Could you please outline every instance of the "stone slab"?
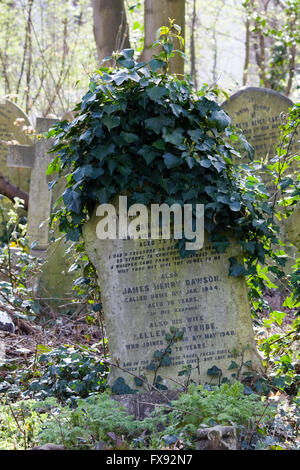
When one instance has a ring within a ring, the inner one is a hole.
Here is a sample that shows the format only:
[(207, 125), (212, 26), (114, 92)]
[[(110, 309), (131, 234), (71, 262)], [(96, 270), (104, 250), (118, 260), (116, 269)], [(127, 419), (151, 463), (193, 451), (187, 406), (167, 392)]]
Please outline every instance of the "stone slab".
[[(224, 102), (222, 106), (225, 111), (231, 116), (233, 124), (242, 129), (244, 135), (248, 141), (255, 149), (254, 160), (258, 160), (266, 165), (272, 157), (276, 154), (276, 147), (279, 143), (280, 133), (278, 126), (284, 122), (284, 118), (288, 111), (294, 104), (289, 98), (282, 94), (269, 89), (256, 87), (249, 87), (243, 89), (231, 96), (229, 101)], [(286, 249), (288, 260), (284, 270), (289, 273), (294, 263), (295, 255), (295, 249), (290, 246), (286, 232), (285, 221), (278, 222), (280, 227), (280, 237), (283, 242), (287, 244)], [(267, 187), (272, 198), (276, 190), (270, 177), (264, 168), (258, 173)], [(290, 150), (290, 156), (300, 152), (299, 135), (295, 134)], [(298, 162), (295, 162), (291, 169), (291, 176), (296, 179), (299, 172), (299, 167)]]
[(293, 103), (289, 98), (282, 94), (269, 89), (254, 87), (249, 87), (241, 90), (230, 97), (229, 101), (226, 101), (221, 105), (225, 112), (231, 117), (233, 124), (241, 128), (245, 137), (254, 148), (255, 152), (254, 159), (264, 162), (276, 154), (274, 149), (278, 141), (280, 134), (278, 127), (284, 120), (284, 116), (293, 105)]
[[(7, 166), (7, 146), (5, 143), (8, 141), (16, 141), (20, 144), (25, 145), (31, 145), (31, 139), (22, 131), (23, 126), (29, 126), (31, 125), (28, 117), (18, 106), (9, 100), (3, 98), (0, 102), (0, 172), (11, 182), (18, 187), (27, 192), (29, 192), (30, 177), (31, 171), (27, 168), (11, 168)], [(17, 125), (18, 120), (22, 120), (20, 125)]]
[[(206, 372), (215, 365), (224, 372), (222, 378), (231, 378), (232, 371), (227, 370), (233, 360), (239, 364), (243, 353), (244, 361), (251, 360), (253, 367), (260, 368), (260, 359), (255, 349), (252, 325), (245, 281), (243, 277), (235, 278), (228, 276), (229, 262), (228, 258), (238, 254), (238, 248), (235, 243), (223, 254), (218, 254), (206, 240), (203, 248), (194, 256), (182, 260), (172, 240), (100, 240), (96, 238), (96, 228), (98, 217), (94, 216), (84, 227), (83, 235), (87, 252), (98, 273), (112, 363), (117, 365), (135, 375), (146, 377), (149, 383), (153, 383), (153, 373), (146, 368), (153, 359), (154, 352), (158, 350), (164, 351), (167, 343), (165, 337), (172, 326), (184, 332), (183, 340), (172, 347), (171, 365), (161, 368), (158, 373), (163, 379), (163, 383), (169, 388), (175, 388), (185, 380), (177, 375), (185, 366), (192, 365), (192, 378), (198, 383), (210, 382), (215, 379)], [(129, 386), (137, 389), (133, 376), (112, 365), (110, 383), (114, 384), (116, 379), (122, 377)], [(235, 350), (240, 357), (235, 357)]]
[(9, 167), (28, 168), (32, 169), (34, 166), (34, 160), (35, 158), (32, 145), (9, 145), (7, 152), (7, 166)]
[(130, 416), (134, 416), (135, 420), (142, 420), (150, 416), (151, 413), (155, 410), (158, 405), (166, 404), (170, 404), (170, 402), (175, 400), (179, 398), (180, 393), (175, 390), (167, 390), (162, 393), (157, 392), (157, 391), (145, 393), (140, 393), (125, 395), (111, 395), (111, 398), (119, 402), (122, 407), (124, 407), (127, 412)]

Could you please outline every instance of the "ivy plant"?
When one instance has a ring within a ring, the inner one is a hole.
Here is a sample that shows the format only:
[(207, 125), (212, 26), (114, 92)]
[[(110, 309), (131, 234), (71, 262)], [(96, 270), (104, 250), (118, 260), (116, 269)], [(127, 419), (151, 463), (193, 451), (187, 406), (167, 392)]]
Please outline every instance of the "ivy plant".
[[(255, 274), (258, 261), (263, 264), (268, 256), (276, 260), (276, 255), (271, 248), (278, 242), (276, 228), (272, 222), (271, 209), (265, 188), (249, 165), (238, 166), (232, 161), (244, 156), (233, 148), (234, 143), (240, 136), (232, 126), (230, 118), (220, 107), (217, 101), (220, 90), (205, 87), (197, 93), (189, 77), (179, 79), (166, 73), (168, 62), (173, 53), (172, 44), (165, 39), (169, 29), (161, 28), (161, 38), (162, 52), (147, 64), (134, 61), (134, 50), (126, 49), (115, 56), (117, 66), (113, 69), (101, 68), (90, 79), (89, 89), (75, 109), (76, 117), (72, 122), (62, 121), (57, 123), (47, 135), (55, 140), (52, 149), (54, 157), (48, 168), (48, 174), (58, 174), (50, 186), (55, 185), (59, 178), (65, 178), (66, 188), (51, 218), (52, 222), (58, 221), (60, 231), (67, 233), (67, 239), (79, 242), (83, 226), (88, 220), (97, 205), (109, 202), (119, 195), (127, 195), (129, 204), (140, 203), (147, 205), (153, 203), (201, 204), (205, 204), (205, 228), (213, 245), (218, 252), (224, 252), (230, 243), (228, 235), (232, 234), (239, 240), (247, 262), (247, 267), (242, 266), (235, 257), (230, 259), (230, 275)], [(253, 154), (253, 148), (241, 137), (246, 153)], [(179, 241), (179, 250), (182, 256), (186, 255), (184, 239)]]

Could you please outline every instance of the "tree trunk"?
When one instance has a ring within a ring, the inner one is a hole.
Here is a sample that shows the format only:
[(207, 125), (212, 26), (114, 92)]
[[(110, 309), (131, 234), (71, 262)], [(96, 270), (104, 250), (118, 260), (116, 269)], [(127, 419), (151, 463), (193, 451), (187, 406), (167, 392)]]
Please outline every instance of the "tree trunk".
[[(97, 47), (98, 58), (100, 62), (105, 58), (110, 56), (115, 51), (130, 47), (128, 32), (128, 26), (126, 18), (126, 13), (123, 0), (92, 0), (93, 14), (93, 27), (94, 35)], [(104, 64), (109, 66), (109, 63)]]
[(197, 83), (197, 77), (196, 62), (195, 41), (195, 29), (197, 20), (196, 7), (196, 0), (193, 0), (193, 12), (191, 30), (190, 48), (191, 50), (191, 75), (195, 84), (196, 89), (198, 88)]
[(250, 23), (248, 18), (247, 17), (246, 24), (246, 29), (245, 48), (245, 58), (243, 72), (243, 86), (246, 86), (248, 77), (248, 72), (250, 60)]
[[(153, 54), (157, 54), (159, 52), (157, 48), (150, 48), (151, 44), (156, 40), (156, 31), (162, 26), (167, 26), (169, 22), (168, 18), (175, 19), (175, 23), (182, 27), (181, 36), (185, 37), (185, 0), (145, 0), (144, 23), (144, 31), (145, 35), (144, 50), (141, 56), (141, 60), (147, 62), (152, 58)], [(184, 60), (176, 53), (174, 57), (170, 62), (170, 68), (169, 72), (172, 74), (184, 74)], [(174, 44), (175, 48), (179, 48), (179, 44)]]
[(28, 202), (29, 198), (28, 193), (25, 192), (11, 183), (0, 173), (0, 194), (1, 194), (7, 197), (12, 201), (14, 200), (14, 196), (24, 200), (24, 209), (28, 211)]

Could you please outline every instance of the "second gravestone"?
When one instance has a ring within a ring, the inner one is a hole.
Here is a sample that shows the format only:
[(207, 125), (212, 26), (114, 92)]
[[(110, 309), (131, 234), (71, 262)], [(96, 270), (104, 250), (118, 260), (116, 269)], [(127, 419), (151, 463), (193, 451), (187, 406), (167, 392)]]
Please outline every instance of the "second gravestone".
[[(183, 370), (191, 367), (191, 378), (198, 383), (207, 383), (225, 378), (232, 379), (238, 368), (247, 362), (255, 369), (260, 369), (260, 360), (255, 348), (245, 278), (228, 277), (229, 257), (237, 255), (237, 244), (233, 243), (226, 253), (218, 254), (206, 240), (203, 247), (196, 255), (181, 259), (178, 251), (171, 240), (99, 240), (96, 236), (96, 226), (99, 218), (94, 216), (84, 228), (84, 238), (87, 252), (98, 273), (112, 363), (110, 382), (113, 388), (113, 392), (118, 393), (118, 384), (124, 391), (124, 381), (133, 390), (142, 391), (146, 381), (161, 387), (175, 388), (184, 381)], [(171, 346), (171, 355), (167, 354), (168, 339), (172, 336), (175, 327), (184, 337)]]
[(20, 144), (29, 145), (31, 142), (29, 137), (24, 133), (23, 128), (31, 126), (29, 120), (25, 113), (16, 105), (12, 102), (6, 99), (0, 99), (0, 173), (4, 175), (11, 183), (27, 192), (29, 191), (30, 173), (30, 169), (20, 168), (9, 168), (6, 163), (7, 153), (7, 141), (15, 141)]
[[(284, 117), (288, 112), (289, 108), (293, 107), (293, 102), (285, 96), (272, 90), (263, 88), (250, 87), (241, 90), (232, 96), (222, 106), (225, 112), (231, 117), (233, 124), (239, 127), (247, 140), (254, 147), (254, 160), (258, 160), (266, 166), (276, 154), (276, 146), (279, 144), (280, 132), (279, 126), (284, 123)], [(281, 240), (287, 244), (286, 251), (289, 257), (286, 268), (289, 273), (294, 262), (295, 252), (294, 248), (289, 246), (289, 240), (286, 234), (285, 223), (281, 223)], [(264, 166), (259, 174), (269, 190), (270, 198), (274, 196), (275, 190), (270, 176)], [(297, 154), (300, 150), (299, 145), (299, 137), (295, 134), (290, 147), (290, 156)], [(298, 162), (294, 162), (291, 172), (292, 177), (296, 179), (299, 172), (299, 167)]]
[[(7, 180), (15, 186), (28, 193), (29, 189), (31, 169), (16, 167), (18, 168), (9, 168), (6, 163), (7, 149), (7, 142), (14, 141), (20, 144), (29, 145), (31, 142), (29, 136), (23, 131), (31, 126), (26, 114), (15, 104), (9, 100), (5, 99), (0, 99), (0, 174)], [(12, 208), (12, 202), (6, 197), (0, 203), (8, 210)], [(0, 228), (0, 238), (6, 237), (5, 231), (1, 225)], [(0, 216), (0, 224), (2, 221), (2, 216)], [(23, 214), (25, 212), (19, 211)]]
[[(233, 124), (239, 127), (247, 140), (254, 148), (255, 154), (253, 159), (259, 160), (265, 163), (271, 158), (276, 155), (276, 148), (280, 134), (279, 126), (284, 122), (284, 116), (293, 105), (292, 101), (284, 95), (269, 89), (252, 87), (241, 90), (230, 97), (230, 100), (223, 103), (222, 108), (232, 119)], [(294, 143), (294, 151), (297, 147), (295, 138)]]

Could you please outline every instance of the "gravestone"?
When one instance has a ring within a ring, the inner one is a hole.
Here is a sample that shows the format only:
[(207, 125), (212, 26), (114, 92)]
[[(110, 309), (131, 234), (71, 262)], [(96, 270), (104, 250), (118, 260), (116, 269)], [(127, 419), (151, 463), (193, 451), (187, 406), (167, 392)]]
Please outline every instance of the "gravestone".
[[(25, 133), (24, 129), (29, 129), (30, 124), (29, 119), (25, 113), (15, 104), (9, 100), (2, 98), (4, 99), (0, 99), (0, 173), (10, 182), (19, 188), (28, 193), (29, 189), (31, 169), (21, 168), (20, 167), (12, 168), (7, 167), (6, 161), (7, 155), (7, 141), (15, 141), (21, 144), (30, 144), (30, 137)], [(5, 196), (0, 203), (8, 210), (12, 208), (12, 202)], [(20, 210), (19, 213), (21, 215), (25, 214), (25, 211)], [(2, 228), (0, 228), (0, 233), (2, 236)], [(2, 219), (0, 215), (0, 222)]]
[[(258, 160), (265, 164), (276, 155), (276, 147), (279, 143), (280, 131), (278, 127), (284, 122), (284, 116), (293, 105), (292, 101), (284, 95), (270, 89), (250, 87), (241, 90), (230, 97), (230, 100), (223, 103), (222, 107), (227, 114), (231, 117), (233, 124), (241, 128), (246, 139), (254, 147), (254, 160)], [(287, 244), (286, 251), (289, 257), (285, 269), (286, 272), (290, 272), (291, 267), (294, 263), (295, 249), (289, 245), (288, 238), (286, 234), (285, 221), (278, 222), (281, 228), (280, 239)], [(260, 173), (261, 178), (266, 185), (271, 198), (274, 194), (275, 189), (270, 177), (263, 168)], [(299, 136), (295, 134), (290, 150), (290, 155), (299, 153), (300, 149), (299, 140)], [(299, 172), (299, 166), (297, 161), (291, 170), (291, 175), (296, 179)]]
[(0, 99), (0, 172), (12, 183), (16, 186), (27, 192), (29, 191), (30, 175), (30, 169), (19, 167), (11, 168), (6, 165), (7, 155), (7, 146), (6, 142), (11, 141), (17, 141), (19, 144), (30, 145), (31, 141), (28, 135), (24, 133), (23, 128), (31, 125), (26, 114), (14, 103), (6, 99)]
[(165, 351), (167, 344), (165, 336), (174, 327), (183, 332), (183, 339), (172, 346), (171, 364), (161, 367), (157, 372), (165, 386), (175, 389), (185, 379), (177, 374), (187, 366), (192, 366), (191, 377), (199, 384), (219, 379), (214, 376), (215, 366), (222, 371), (222, 378), (231, 379), (236, 370), (228, 370), (233, 360), (239, 367), (243, 356), (243, 363), (250, 361), (255, 369), (260, 369), (260, 360), (254, 345), (254, 339), (245, 280), (243, 277), (236, 278), (228, 276), (229, 264), (228, 258), (237, 255), (238, 248), (235, 242), (224, 254), (217, 253), (206, 239), (203, 247), (196, 255), (182, 259), (172, 240), (101, 240), (96, 237), (96, 226), (99, 218), (94, 215), (83, 228), (83, 235), (87, 254), (97, 270), (106, 324), (106, 328), (112, 364), (110, 382), (114, 394), (116, 384), (124, 383), (135, 390), (142, 391), (143, 387), (137, 387), (135, 376), (145, 376), (150, 383), (154, 378), (154, 372), (148, 369), (155, 356), (155, 351)]
[[(278, 143), (280, 133), (278, 126), (284, 122), (284, 116), (293, 105), (292, 101), (284, 95), (270, 89), (250, 87), (241, 90), (230, 97), (229, 101), (224, 102), (222, 107), (227, 114), (231, 117), (233, 124), (242, 129), (244, 135), (247, 140), (254, 148), (255, 154), (253, 159), (259, 160), (265, 163), (276, 154), (275, 147)], [(293, 143), (296, 147), (296, 138)]]
[[(71, 263), (64, 255), (67, 245), (61, 241), (51, 244), (49, 242), (49, 219), (52, 207), (58, 196), (57, 191), (53, 192), (48, 189), (48, 178), (46, 175), (47, 168), (51, 160), (51, 156), (47, 153), (52, 144), (51, 140), (41, 136), (35, 139), (34, 145), (9, 145), (7, 157), (7, 166), (12, 167), (31, 168), (31, 177), (29, 195), (28, 220), (28, 225), (27, 234), (29, 238), (29, 244), (35, 246), (32, 250), (32, 255), (44, 260), (42, 271), (39, 275), (39, 290), (43, 293), (43, 297), (50, 298), (67, 298), (73, 284), (73, 275), (67, 273)], [(36, 132), (38, 135), (47, 132), (58, 119), (42, 118), (37, 118), (36, 123)]]

